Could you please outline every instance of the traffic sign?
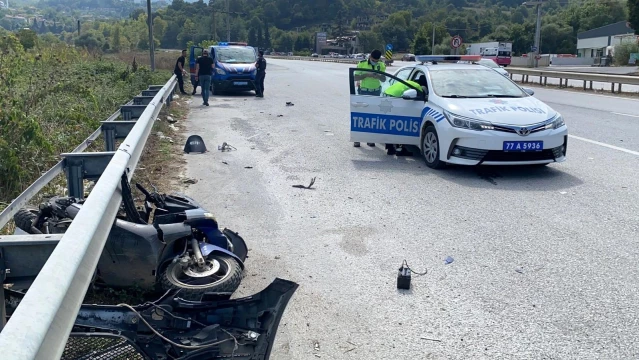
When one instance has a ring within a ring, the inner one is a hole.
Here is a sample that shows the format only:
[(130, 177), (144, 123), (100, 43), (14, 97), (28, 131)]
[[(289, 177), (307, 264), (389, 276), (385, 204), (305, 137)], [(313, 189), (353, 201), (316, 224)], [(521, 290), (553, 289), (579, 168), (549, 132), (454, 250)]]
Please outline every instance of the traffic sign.
[(459, 35), (455, 35), (452, 39), (451, 42), (451, 46), (456, 49), (457, 48), (459, 48), (462, 44), (462, 39)]
[(387, 51), (392, 51), (393, 49), (393, 48), (392, 44), (387, 44), (385, 48)]

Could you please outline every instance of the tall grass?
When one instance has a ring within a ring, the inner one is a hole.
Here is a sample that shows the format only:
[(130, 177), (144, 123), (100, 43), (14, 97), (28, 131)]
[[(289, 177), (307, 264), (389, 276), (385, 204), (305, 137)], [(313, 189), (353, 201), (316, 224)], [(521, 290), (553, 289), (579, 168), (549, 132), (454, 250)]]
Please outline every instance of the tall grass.
[(136, 69), (129, 64), (113, 59), (107, 59), (61, 44), (40, 44), (35, 48), (25, 51), (15, 35), (0, 36), (0, 109), (0, 209), (18, 194), (58, 160), (60, 153), (70, 151), (78, 145), (99, 126), (99, 122), (106, 118), (134, 96), (151, 84), (162, 84), (168, 80), (170, 73), (166, 71), (151, 72), (148, 68), (142, 65)]

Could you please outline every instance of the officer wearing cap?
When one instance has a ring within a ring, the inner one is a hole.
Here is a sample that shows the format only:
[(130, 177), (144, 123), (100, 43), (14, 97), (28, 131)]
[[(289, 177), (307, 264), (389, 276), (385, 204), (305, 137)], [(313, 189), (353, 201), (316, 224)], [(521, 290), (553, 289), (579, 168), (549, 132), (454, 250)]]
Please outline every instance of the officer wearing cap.
[[(356, 71), (354, 74), (354, 80), (359, 82), (358, 93), (360, 95), (380, 96), (381, 94), (382, 83), (387, 78), (383, 75), (377, 73)], [(358, 63), (357, 68), (360, 69), (369, 69), (384, 72), (386, 71), (386, 65), (380, 60), (382, 55), (380, 50), (375, 49), (370, 53), (369, 58)], [(360, 142), (355, 142), (353, 147), (360, 147)], [(374, 147), (375, 143), (368, 143), (367, 145)]]

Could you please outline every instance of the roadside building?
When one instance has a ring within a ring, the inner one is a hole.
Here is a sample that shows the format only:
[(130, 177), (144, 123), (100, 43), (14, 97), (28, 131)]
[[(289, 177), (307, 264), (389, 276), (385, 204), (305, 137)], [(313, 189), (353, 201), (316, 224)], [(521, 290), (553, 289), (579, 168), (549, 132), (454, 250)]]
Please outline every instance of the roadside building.
[(622, 21), (601, 27), (578, 33), (577, 38), (577, 52), (579, 57), (592, 58), (602, 57), (608, 55), (613, 47), (623, 42), (633, 41), (637, 41), (638, 37), (634, 35), (634, 31), (626, 21)]

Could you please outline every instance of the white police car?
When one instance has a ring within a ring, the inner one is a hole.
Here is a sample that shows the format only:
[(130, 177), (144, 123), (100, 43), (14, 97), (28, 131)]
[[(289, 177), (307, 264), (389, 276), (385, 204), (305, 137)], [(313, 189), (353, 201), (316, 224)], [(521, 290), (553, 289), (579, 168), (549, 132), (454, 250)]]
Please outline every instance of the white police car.
[[(532, 96), (535, 92), (521, 87), (511, 80), (489, 68), (476, 64), (458, 64), (457, 61), (478, 61), (481, 56), (416, 56), (417, 64), (401, 67), (393, 75), (372, 70), (350, 68), (351, 124), (350, 140), (354, 142), (411, 145), (418, 146), (427, 166), (434, 168), (443, 168), (447, 163), (465, 165), (541, 165), (565, 161), (567, 146), (567, 128), (561, 115), (547, 105)], [(363, 83), (371, 87), (371, 82), (362, 80), (362, 74), (382, 76), (380, 95), (359, 95), (359, 88)], [(384, 91), (400, 82), (407, 86), (406, 79), (418, 82), (425, 91), (419, 92), (413, 89), (406, 90), (401, 97), (391, 97)]]

